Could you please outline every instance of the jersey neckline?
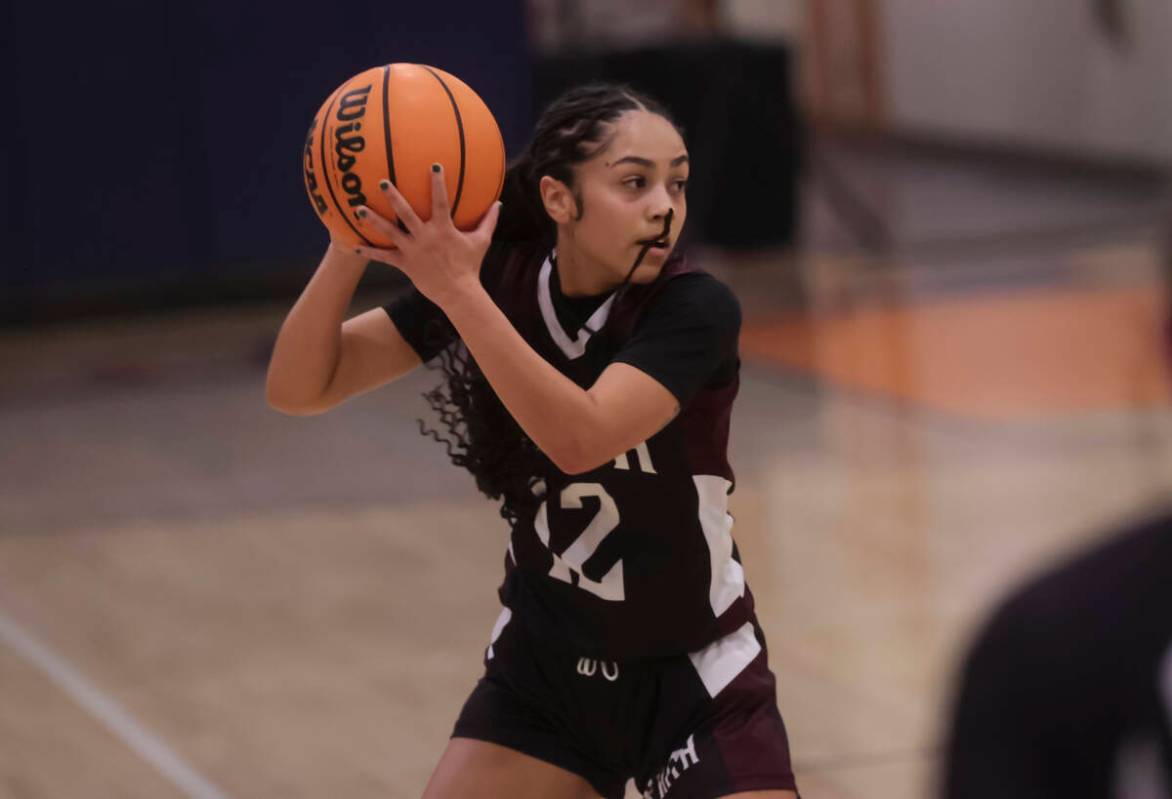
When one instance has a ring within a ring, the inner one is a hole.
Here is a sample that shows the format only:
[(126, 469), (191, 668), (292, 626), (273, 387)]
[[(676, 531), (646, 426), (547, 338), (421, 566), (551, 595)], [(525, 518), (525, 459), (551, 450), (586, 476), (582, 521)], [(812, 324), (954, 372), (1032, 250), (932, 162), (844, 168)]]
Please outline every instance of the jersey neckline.
[(615, 292), (611, 293), (594, 311), (585, 323), (571, 335), (563, 326), (557, 314), (551, 289), (553, 266), (551, 257), (547, 255), (539, 271), (537, 288), (538, 302), (544, 322), (552, 340), (569, 360), (574, 360), (582, 356), (590, 339), (606, 322), (615, 299)]

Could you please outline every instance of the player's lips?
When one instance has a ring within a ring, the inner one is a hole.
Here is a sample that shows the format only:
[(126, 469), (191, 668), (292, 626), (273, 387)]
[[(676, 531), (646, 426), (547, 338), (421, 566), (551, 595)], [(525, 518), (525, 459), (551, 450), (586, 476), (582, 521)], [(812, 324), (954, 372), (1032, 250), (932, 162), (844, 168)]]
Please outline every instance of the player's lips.
[(670, 239), (662, 238), (650, 238), (637, 241), (636, 244), (640, 246), (649, 246), (655, 249), (668, 249), (671, 245)]

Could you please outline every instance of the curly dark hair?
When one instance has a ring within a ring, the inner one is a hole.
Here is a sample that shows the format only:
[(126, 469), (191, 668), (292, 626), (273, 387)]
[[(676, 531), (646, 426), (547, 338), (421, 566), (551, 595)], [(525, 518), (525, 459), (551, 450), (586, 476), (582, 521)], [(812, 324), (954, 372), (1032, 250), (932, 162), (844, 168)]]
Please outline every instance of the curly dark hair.
[[(500, 514), (513, 526), (521, 515), (535, 510), (544, 495), (538, 476), (545, 473), (551, 462), (520, 427), (501, 402), (465, 346), (458, 341), (441, 352), (438, 366), (445, 379), (437, 386), (423, 395), (447, 432), (441, 433), (420, 421), (420, 432), (445, 445), (451, 461), (472, 473), (480, 491), (493, 500), (502, 500)], [(581, 196), (577, 193), (574, 167), (606, 149), (613, 137), (609, 126), (627, 111), (644, 110), (660, 115), (679, 128), (664, 105), (624, 84), (590, 84), (569, 90), (545, 108), (536, 125), (533, 138), (521, 156), (508, 167), (502, 192), (503, 204), (493, 241), (508, 244), (535, 244), (551, 249), (556, 243), (557, 227), (544, 208), (539, 189), (540, 179), (546, 174), (568, 185), (575, 194), (577, 219), (583, 212)], [(429, 332), (450, 341), (455, 331), (440, 324)]]

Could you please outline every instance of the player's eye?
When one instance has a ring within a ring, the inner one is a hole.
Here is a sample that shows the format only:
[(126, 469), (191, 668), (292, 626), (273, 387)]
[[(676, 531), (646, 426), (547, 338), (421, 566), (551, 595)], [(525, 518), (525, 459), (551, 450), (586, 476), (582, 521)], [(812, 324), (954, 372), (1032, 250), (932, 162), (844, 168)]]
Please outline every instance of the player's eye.
[(688, 183), (688, 179), (680, 179), (673, 181), (673, 186), (677, 192), (683, 192), (686, 188)]
[(632, 189), (641, 189), (645, 187), (646, 183), (646, 179), (642, 176), (632, 176), (623, 180), (623, 185), (624, 185)]

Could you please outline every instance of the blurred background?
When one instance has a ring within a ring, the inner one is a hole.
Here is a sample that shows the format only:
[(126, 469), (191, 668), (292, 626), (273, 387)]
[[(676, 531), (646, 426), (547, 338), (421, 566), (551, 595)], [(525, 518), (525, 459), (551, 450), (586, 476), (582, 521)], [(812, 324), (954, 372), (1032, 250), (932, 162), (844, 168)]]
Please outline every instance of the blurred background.
[[(325, 6), (211, 1), (199, 4), (5, 5), (2, 84), (11, 114), (1, 133), (0, 379), (0, 797), (411, 797), (419, 794), (476, 676), (494, 618), (506, 525), (415, 424), (436, 375), (426, 370), (316, 418), (285, 418), (265, 406), (264, 367), (279, 325), (328, 243), (301, 184), (300, 150), (311, 116), (332, 88), (367, 66), (400, 60), (432, 64), (463, 78), (495, 112), (511, 156), (520, 152), (540, 106), (568, 85), (595, 78), (626, 81), (665, 100), (684, 126), (693, 160), (687, 246), (742, 299), (743, 386), (733, 420), (736, 534), (767, 635), (802, 792), (807, 799), (917, 799), (936, 795), (957, 671), (980, 624), (1013, 585), (1172, 500), (1172, 395), (1167, 328), (1172, 236), (1172, 6), (1162, 0), (975, 0), (946, 4), (888, 0), (552, 0)], [(374, 264), (354, 301), (355, 312), (387, 302), (402, 280)]]

